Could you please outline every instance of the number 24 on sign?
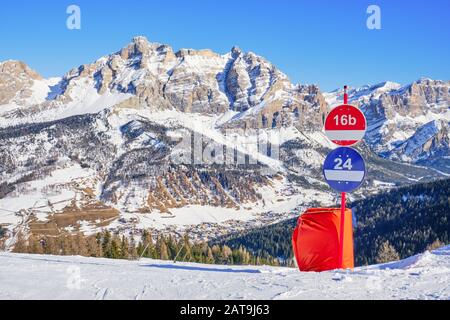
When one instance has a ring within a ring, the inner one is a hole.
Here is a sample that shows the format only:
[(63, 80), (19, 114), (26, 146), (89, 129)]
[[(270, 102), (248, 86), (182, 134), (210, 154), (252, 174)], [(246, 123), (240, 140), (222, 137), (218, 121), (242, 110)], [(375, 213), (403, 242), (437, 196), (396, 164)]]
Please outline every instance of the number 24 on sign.
[(344, 161), (340, 158), (337, 158), (333, 160), (336, 165), (334, 167), (335, 170), (344, 170), (342, 169), (352, 170), (352, 165), (351, 158), (349, 158)]

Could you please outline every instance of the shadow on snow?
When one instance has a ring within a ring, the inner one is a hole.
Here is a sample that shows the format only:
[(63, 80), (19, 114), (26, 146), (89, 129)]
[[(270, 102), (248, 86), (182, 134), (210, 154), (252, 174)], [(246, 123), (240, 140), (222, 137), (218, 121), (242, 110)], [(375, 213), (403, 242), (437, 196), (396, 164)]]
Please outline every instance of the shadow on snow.
[(242, 273), (261, 273), (261, 271), (256, 269), (242, 269), (220, 268), (211, 268), (195, 266), (176, 265), (174, 264), (145, 264), (147, 265), (142, 265), (140, 266), (152, 268), (169, 269), (185, 270), (192, 271), (198, 271), (217, 272), (221, 272)]

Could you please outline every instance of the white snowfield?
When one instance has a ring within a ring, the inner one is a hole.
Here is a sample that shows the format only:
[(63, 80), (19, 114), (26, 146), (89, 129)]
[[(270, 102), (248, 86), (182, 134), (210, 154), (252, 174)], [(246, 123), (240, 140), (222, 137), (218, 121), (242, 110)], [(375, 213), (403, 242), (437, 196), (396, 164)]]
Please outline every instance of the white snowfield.
[(385, 264), (356, 268), (352, 271), (339, 270), (319, 273), (309, 272), (300, 272), (296, 269), (264, 266), (231, 266), (182, 263), (145, 259), (138, 261), (114, 260), (96, 258), (0, 253), (0, 299), (446, 299), (450, 299), (450, 245), (440, 249), (411, 257), (401, 261)]

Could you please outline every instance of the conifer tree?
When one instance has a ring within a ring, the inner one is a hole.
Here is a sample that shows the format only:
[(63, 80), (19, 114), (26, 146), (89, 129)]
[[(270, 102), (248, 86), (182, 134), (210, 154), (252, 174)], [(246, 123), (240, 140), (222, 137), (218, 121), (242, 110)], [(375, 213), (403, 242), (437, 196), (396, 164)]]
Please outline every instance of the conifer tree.
[(72, 243), (72, 237), (69, 235), (63, 235), (61, 241), (62, 256), (63, 255), (74, 255)]
[(213, 264), (214, 262), (214, 258), (212, 250), (208, 245), (207, 249), (207, 253), (206, 256), (205, 263), (209, 264)]
[(75, 253), (75, 254), (83, 256), (88, 256), (89, 254), (86, 236), (85, 236), (82, 234), (78, 233), (75, 237), (75, 241), (73, 241), (74, 245), (76, 242), (76, 246), (74, 246), (76, 252)]
[(129, 244), (127, 238), (123, 235), (121, 240), (120, 253), (119, 257), (122, 259), (128, 259), (129, 257), (129, 249), (130, 251)]
[(163, 260), (169, 260), (168, 250), (166, 245), (164, 241), (162, 241), (160, 245), (160, 250), (159, 248), (160, 254), (160, 259)]
[(129, 248), (128, 246), (129, 255), (129, 259), (136, 260), (139, 256), (137, 252), (137, 248), (135, 240), (136, 239), (132, 236), (129, 242)]
[(102, 257), (103, 255), (102, 248), (100, 244), (99, 243), (97, 236), (92, 236), (87, 239), (87, 246), (88, 256), (95, 257)]
[(233, 264), (233, 257), (231, 248), (226, 245), (225, 244), (222, 248), (222, 251), (223, 263), (228, 264)]
[(43, 254), (43, 247), (41, 243), (41, 239), (34, 235), (31, 235), (28, 241), (29, 242), (28, 249), (28, 253), (35, 254)]
[(58, 242), (56, 238), (54, 237), (46, 237), (45, 240), (44, 253), (47, 254), (56, 255), (60, 254), (60, 252)]
[(170, 234), (166, 242), (168, 250), (168, 252), (170, 259), (174, 258), (175, 256), (178, 252), (177, 244), (174, 238)]
[(27, 247), (28, 247), (27, 241), (23, 234), (20, 232), (17, 237), (17, 239), (13, 249), (13, 252), (20, 253), (24, 253), (28, 251)]
[(383, 242), (378, 251), (377, 257), (376, 258), (376, 262), (379, 263), (384, 263), (392, 261), (399, 260), (400, 258), (397, 252), (393, 246), (388, 242), (390, 241), (386, 241), (384, 242)]
[(118, 236), (117, 235), (113, 235), (111, 238), (111, 243), (108, 255), (109, 258), (115, 259), (119, 259), (121, 256), (120, 248), (121, 246), (121, 242)]
[(427, 250), (431, 251), (440, 248), (446, 244), (442, 242), (438, 239), (437, 239), (427, 247)]
[[(151, 236), (147, 231), (148, 230), (144, 230), (144, 231), (141, 238), (142, 244), (140, 251), (138, 249), (138, 254), (148, 258), (154, 258), (154, 250), (155, 250), (152, 237)], [(145, 250), (145, 252), (142, 251)]]
[(183, 238), (183, 245), (185, 249), (184, 258), (185, 259), (189, 259), (188, 261), (192, 259), (192, 251), (191, 244), (189, 240), (188, 234), (186, 233)]
[(102, 250), (102, 251), (105, 257), (109, 257), (111, 253), (111, 235), (109, 231), (107, 229), (106, 232), (105, 230), (101, 236)]

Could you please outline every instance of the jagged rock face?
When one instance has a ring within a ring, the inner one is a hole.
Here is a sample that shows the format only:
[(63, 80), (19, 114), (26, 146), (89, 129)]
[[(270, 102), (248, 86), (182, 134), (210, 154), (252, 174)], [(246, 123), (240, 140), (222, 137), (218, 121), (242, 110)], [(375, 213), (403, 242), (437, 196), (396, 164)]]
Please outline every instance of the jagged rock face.
[(232, 102), (231, 109), (240, 112), (226, 127), (242, 127), (243, 122), (245, 128), (278, 128), (284, 126), (297, 125), (303, 130), (322, 127), (323, 114), (327, 114), (327, 104), (325, 100), (317, 86), (293, 86), (285, 75), (268, 62), (252, 53), (242, 53), (238, 48), (232, 48), (231, 57), (225, 79), (225, 86)]
[(328, 105), (318, 87), (314, 85), (298, 85), (286, 91), (279, 89), (284, 85), (280, 82), (271, 87), (267, 93), (267, 100), (262, 102), (264, 108), (255, 107), (247, 110), (236, 116), (223, 126), (227, 128), (279, 128), (283, 127), (294, 126), (303, 131), (316, 131), (323, 127), (325, 117), (329, 111)]
[(385, 83), (367, 88), (361, 92), (359, 91), (350, 91), (350, 101), (364, 109), (368, 118), (384, 118), (388, 120), (392, 120), (398, 115), (404, 117), (418, 117), (426, 114), (430, 111), (437, 114), (441, 114), (446, 112), (450, 103), (450, 81), (445, 81), (426, 79), (421, 79), (413, 83), (402, 87), (391, 83)]
[(450, 154), (450, 123), (442, 120), (435, 120), (421, 126), (416, 130), (415, 134), (397, 146), (391, 151), (392, 157), (398, 160), (402, 160), (415, 159), (416, 162), (421, 162), (424, 160), (443, 157), (444, 158)]
[(239, 48), (232, 48), (231, 57), (228, 63), (229, 67), (226, 71), (226, 74), (224, 83), (231, 101), (231, 109), (240, 112), (256, 106), (269, 97), (277, 90), (281, 90), (290, 88), (290, 84), (286, 76), (283, 74), (272, 65), (262, 58), (252, 53), (243, 53)]
[(31, 88), (35, 80), (41, 80), (42, 78), (39, 74), (28, 67), (25, 63), (18, 61), (7, 61), (0, 64), (0, 106), (12, 102), (19, 104), (23, 104), (25, 99), (30, 98), (32, 94)]
[(173, 108), (186, 112), (211, 113), (222, 113), (228, 110), (229, 104), (225, 93), (220, 90), (218, 79), (218, 75), (222, 72), (227, 59), (208, 50), (194, 51), (196, 50), (182, 50), (176, 53), (177, 63), (169, 72), (169, 78), (164, 85), (163, 93)]
[(307, 86), (298, 86), (297, 91), (299, 95), (299, 102), (303, 99), (312, 105), (310, 109), (307, 104), (301, 104), (301, 108), (297, 111), (295, 105), (294, 111), (294, 115), (300, 117), (300, 127), (305, 128), (311, 131), (316, 131), (318, 127), (322, 128), (324, 124), (325, 119), (330, 109), (324, 97), (321, 93), (319, 87), (315, 85), (311, 85)]
[(40, 106), (35, 108), (48, 110), (77, 102), (88, 106), (91, 98), (81, 97), (92, 97), (92, 89), (99, 97), (110, 95), (130, 95), (128, 98), (104, 107), (131, 108), (149, 108), (153, 110), (175, 109), (183, 112), (209, 114), (221, 114), (230, 110), (237, 113), (229, 124), (224, 124), (224, 127), (271, 128), (295, 124), (305, 129), (322, 126), (323, 115), (327, 112), (326, 102), (317, 86), (294, 86), (285, 75), (269, 62), (253, 53), (245, 53), (235, 47), (228, 54), (220, 55), (208, 50), (183, 49), (175, 53), (170, 46), (149, 42), (145, 37), (136, 37), (130, 44), (113, 54), (101, 58), (91, 64), (86, 64), (72, 70), (65, 75), (60, 83), (60, 93)]

